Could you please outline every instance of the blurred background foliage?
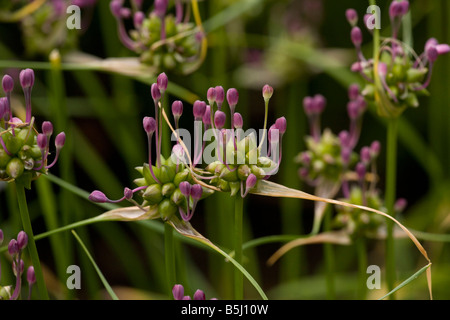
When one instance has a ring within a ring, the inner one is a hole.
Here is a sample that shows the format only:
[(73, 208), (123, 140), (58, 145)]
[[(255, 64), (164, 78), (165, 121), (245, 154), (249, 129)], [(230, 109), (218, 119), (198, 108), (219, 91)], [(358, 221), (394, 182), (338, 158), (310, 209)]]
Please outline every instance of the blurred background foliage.
[[(329, 100), (322, 124), (335, 132), (347, 128), (347, 86), (361, 80), (348, 69), (356, 56), (350, 38), (350, 28), (345, 18), (345, 10), (352, 6), (363, 16), (369, 4), (365, 1), (299, 0), (207, 0), (198, 2), (208, 42), (207, 58), (198, 70), (188, 75), (169, 73), (170, 100), (181, 99), (190, 105), (197, 99), (206, 99), (206, 90), (212, 86), (234, 87), (239, 90), (240, 100), (236, 110), (244, 115), (244, 128), (261, 128), (265, 111), (260, 89), (268, 82), (276, 90), (270, 104), (269, 124), (281, 115), (287, 117), (288, 129), (285, 138), (281, 171), (271, 180), (309, 192), (314, 191), (300, 182), (294, 157), (305, 148), (304, 137), (308, 132), (307, 120), (303, 112), (302, 101), (306, 95), (322, 94)], [(61, 50), (62, 65), (55, 58), (51, 64), (48, 55), (28, 51), (21, 23), (0, 22), (0, 67), (16, 79), (21, 68), (35, 68), (37, 79), (33, 94), (33, 107), (39, 124), (44, 119), (53, 120), (57, 131), (66, 131), (67, 144), (54, 175), (88, 192), (99, 188), (112, 198), (118, 198), (138, 175), (134, 168), (146, 161), (145, 133), (141, 128), (142, 116), (154, 113), (149, 84), (156, 79), (154, 73), (136, 77), (82, 68), (82, 64), (64, 63), (68, 50)], [(433, 290), (435, 299), (449, 299), (450, 248), (448, 244), (450, 225), (450, 137), (449, 80), (450, 61), (447, 55), (439, 60), (430, 89), (431, 97), (422, 99), (420, 108), (406, 112), (400, 124), (399, 139), (397, 195), (408, 200), (408, 208), (399, 218), (406, 227), (426, 233), (423, 242), (433, 263)], [(361, 278), (357, 278), (358, 267), (356, 246), (312, 245), (292, 250), (270, 268), (265, 262), (282, 245), (281, 239), (244, 250), (244, 266), (256, 279), (271, 299), (361, 299)], [(167, 298), (165, 289), (163, 228), (161, 221), (140, 223), (103, 223), (77, 229), (109, 282), (121, 298)], [(58, 298), (100, 299), (106, 297), (97, 275), (71, 234), (66, 232), (38, 241), (38, 247), (52, 296)], [(249, 196), (246, 205), (244, 241), (278, 235), (307, 235), (311, 232), (314, 204), (309, 201)], [(214, 252), (177, 237), (177, 273), (188, 294), (201, 287), (209, 297), (232, 298), (232, 267)], [(28, 196), (35, 234), (99, 214), (103, 210), (48, 179), (40, 179)], [(109, 1), (101, 0), (81, 15), (89, 15), (89, 21), (77, 36), (77, 50), (101, 58), (135, 56), (118, 41), (115, 21), (109, 10)], [(447, 0), (411, 0), (411, 19), (413, 46), (420, 53), (428, 37), (436, 37), (441, 43), (450, 43), (449, 25), (450, 5)], [(227, 195), (216, 194), (201, 203), (191, 223), (198, 231), (223, 248), (231, 248), (232, 207)], [(0, 226), (10, 238), (17, 233), (19, 224), (16, 204), (11, 186), (0, 184)], [(406, 279), (424, 263), (408, 240), (397, 240), (397, 279)], [(385, 125), (372, 109), (365, 117), (359, 147), (368, 145), (374, 140), (385, 141)], [(374, 264), (381, 266), (384, 281), (384, 241), (367, 239), (367, 265)], [(400, 299), (427, 299), (426, 278), (422, 276), (397, 294)], [(82, 290), (68, 291), (65, 285), (66, 269), (71, 263), (82, 266)], [(389, 35), (388, 0), (376, 3), (382, 8), (382, 35)], [(179, 126), (192, 129), (192, 114), (186, 106)], [(384, 149), (379, 159), (380, 189), (384, 189)], [(381, 290), (372, 290), (365, 293), (369, 299), (380, 298), (386, 291), (384, 284)], [(371, 36), (364, 30), (364, 51), (371, 52)], [(257, 292), (247, 283), (245, 298), (258, 298)], [(23, 100), (17, 84), (15, 94), (19, 104)], [(333, 254), (332, 264), (325, 263), (325, 254)], [(333, 273), (332, 282), (326, 280), (331, 269)], [(4, 274), (2, 282), (13, 276)], [(432, 238), (428, 233), (444, 235)]]

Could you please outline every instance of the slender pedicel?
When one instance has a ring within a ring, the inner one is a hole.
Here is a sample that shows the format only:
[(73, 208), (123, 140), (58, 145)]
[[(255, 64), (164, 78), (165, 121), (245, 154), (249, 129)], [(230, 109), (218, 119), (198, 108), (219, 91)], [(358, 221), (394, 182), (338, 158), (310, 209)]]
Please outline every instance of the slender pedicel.
[(157, 131), (157, 126), (158, 128), (156, 121), (153, 117), (144, 117), (143, 122), (144, 131), (147, 133), (148, 147), (148, 159), (149, 169), (152, 176), (156, 183), (161, 184), (159, 180), (156, 177), (153, 171), (152, 160), (152, 138), (155, 131)]

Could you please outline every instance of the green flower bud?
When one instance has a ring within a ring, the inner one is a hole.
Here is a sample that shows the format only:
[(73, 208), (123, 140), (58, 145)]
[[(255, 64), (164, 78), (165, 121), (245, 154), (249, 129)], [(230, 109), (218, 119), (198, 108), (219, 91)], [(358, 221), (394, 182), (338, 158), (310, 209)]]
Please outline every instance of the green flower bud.
[(138, 187), (142, 187), (147, 185), (147, 183), (145, 179), (146, 178), (138, 178), (133, 181)]
[[(238, 180), (237, 170), (231, 171), (226, 167), (224, 168), (223, 168), (220, 174), (220, 178), (224, 180), (229, 182), (233, 182)], [(232, 169), (233, 169), (233, 167), (229, 167)]]
[(189, 176), (189, 171), (188, 169), (184, 169), (184, 170), (177, 173), (174, 178), (173, 183), (178, 187), (180, 183), (187, 180)]
[(205, 170), (213, 174), (215, 173), (215, 170), (218, 165), (221, 164), (219, 161), (214, 161), (216, 162), (213, 162), (207, 166)]
[(24, 166), (21, 160), (17, 158), (14, 158), (10, 160), (6, 167), (6, 172), (11, 178), (15, 179), (22, 175), (24, 171)]
[(7, 167), (6, 166), (11, 159), (11, 158), (1, 147), (0, 150), (0, 169), (3, 168), (3, 169)]
[(209, 188), (207, 188), (203, 187), (203, 190), (202, 195), (200, 199), (201, 200), (206, 198), (213, 194), (214, 194), (215, 191)]
[(406, 73), (406, 81), (409, 83), (422, 83), (425, 77), (428, 73), (428, 68), (424, 68), (420, 69), (410, 68)]
[(252, 173), (259, 179), (265, 178), (266, 174), (264, 170), (255, 165), (250, 165), (251, 173)]
[(176, 188), (175, 184), (170, 182), (171, 183), (168, 183), (164, 184), (161, 190), (162, 195), (166, 197), (170, 197), (170, 195), (174, 192)]
[(21, 148), (24, 142), (23, 140), (18, 138), (17, 136), (13, 136), (10, 131), (2, 136), (5, 143), (5, 145), (8, 151), (12, 154), (16, 154)]
[(419, 99), (418, 101), (417, 95), (411, 92), (412, 93), (409, 93), (405, 101), (406, 102), (408, 106), (416, 108), (419, 107)]
[[(147, 185), (151, 185), (156, 183), (156, 182), (151, 173), (148, 164), (144, 164), (144, 165), (142, 168), (142, 173), (144, 177), (147, 182)], [(159, 179), (160, 169), (154, 166), (152, 166), (152, 168), (153, 172), (157, 179), (158, 177)], [(139, 168), (141, 168), (140, 166)]]
[(218, 187), (223, 191), (225, 192), (229, 192), (231, 190), (230, 187), (229, 183), (227, 181), (220, 179), (218, 183)]
[(175, 205), (180, 206), (186, 198), (185, 197), (181, 192), (180, 189), (177, 188), (172, 194), (170, 198), (170, 199)]
[(399, 64), (395, 64), (393, 67), (392, 71), (394, 78), (397, 82), (402, 82), (405, 80), (406, 76), (406, 71), (403, 65)]
[(6, 286), (4, 287), (0, 286), (0, 300), (9, 300), (11, 298), (12, 290), (12, 286)]
[(156, 204), (160, 203), (163, 198), (163, 197), (161, 189), (161, 185), (155, 183), (155, 184), (150, 185), (145, 191), (142, 196), (143, 198), (151, 204)]
[(171, 167), (166, 165), (162, 165), (160, 169), (160, 172), (159, 177), (162, 184), (166, 183), (171, 182), (174, 180), (175, 174), (175, 169)]
[(165, 221), (169, 220), (177, 211), (177, 206), (174, 204), (168, 199), (163, 199), (158, 206), (158, 208), (161, 218)]
[(240, 190), (241, 184), (242, 183), (238, 181), (236, 182), (229, 182), (230, 189), (231, 193), (230, 196), (235, 196)]
[(241, 181), (245, 181), (250, 173), (251, 173), (251, 171), (248, 165), (240, 165), (237, 171), (238, 177)]

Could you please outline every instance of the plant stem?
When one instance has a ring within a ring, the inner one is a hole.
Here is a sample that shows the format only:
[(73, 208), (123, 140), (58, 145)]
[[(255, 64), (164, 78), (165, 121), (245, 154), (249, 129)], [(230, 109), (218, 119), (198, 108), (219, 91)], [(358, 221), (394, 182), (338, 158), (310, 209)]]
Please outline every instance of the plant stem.
[[(394, 208), (396, 196), (396, 183), (397, 161), (397, 119), (390, 119), (388, 123), (387, 138), (386, 172), (386, 179), (385, 202), (387, 212), (390, 216), (395, 217), (395, 213)], [(395, 285), (395, 258), (394, 243), (393, 230), (394, 224), (390, 219), (387, 223), (386, 257), (386, 277), (389, 291), (393, 290)], [(394, 294), (390, 295), (390, 299), (395, 299)]]
[(367, 287), (366, 283), (367, 273), (367, 263), (368, 265), (366, 242), (364, 236), (359, 236), (355, 242), (357, 252), (358, 266), (358, 278), (357, 295), (357, 299), (361, 300), (365, 300), (367, 295)]
[(166, 275), (169, 295), (170, 297), (172, 293), (172, 288), (176, 283), (175, 257), (174, 249), (173, 228), (167, 223), (165, 223), (164, 228), (164, 233), (165, 257)]
[[(335, 257), (333, 247), (333, 245), (329, 243), (324, 243), (324, 257), (326, 273), (326, 277), (327, 297), (328, 300), (334, 300), (336, 296), (335, 289)], [(332, 210), (332, 206), (327, 204), (326, 207), (324, 217), (324, 230), (327, 231), (331, 230), (331, 218)]]
[(16, 190), (20, 213), (22, 221), (23, 228), (26, 233), (28, 237), (28, 247), (32, 263), (35, 270), (36, 280), (41, 300), (49, 300), (49, 298), (44, 279), (38, 253), (35, 242), (34, 235), (29, 215), (26, 197), (24, 185), (16, 181)]
[[(242, 265), (242, 261), (243, 253), (242, 247), (243, 219), (243, 199), (239, 193), (234, 197), (234, 201), (235, 219), (234, 238), (235, 244), (234, 242), (235, 252), (235, 259), (238, 263)], [(243, 275), (239, 270), (235, 269), (235, 274), (234, 281), (235, 285), (234, 290), (235, 296), (235, 300), (243, 300)]]

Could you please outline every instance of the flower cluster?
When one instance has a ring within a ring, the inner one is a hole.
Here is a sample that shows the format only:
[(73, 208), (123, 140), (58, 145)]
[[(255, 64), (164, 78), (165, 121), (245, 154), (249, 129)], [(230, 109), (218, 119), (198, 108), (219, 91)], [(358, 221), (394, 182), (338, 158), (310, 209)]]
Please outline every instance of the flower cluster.
[[(141, 174), (140, 178), (133, 180), (138, 187), (134, 189), (125, 188), (123, 197), (117, 200), (110, 200), (102, 192), (97, 190), (91, 193), (89, 199), (94, 202), (102, 203), (106, 202), (113, 203), (119, 202), (127, 200), (142, 208), (146, 212), (145, 206), (157, 206), (159, 214), (163, 220), (168, 220), (175, 214), (179, 212), (181, 218), (185, 221), (189, 221), (193, 215), (198, 201), (210, 195), (213, 191), (194, 182), (190, 169), (184, 162), (180, 161), (179, 154), (183, 152), (181, 145), (177, 143), (173, 148), (171, 156), (166, 159), (161, 153), (161, 145), (162, 109), (161, 100), (167, 88), (168, 83), (168, 79), (164, 72), (158, 76), (157, 82), (151, 86), (151, 93), (155, 107), (155, 117), (144, 117), (143, 122), (143, 127), (148, 139), (148, 163), (135, 169)], [(178, 129), (178, 121), (183, 111), (183, 105), (181, 101), (175, 101), (172, 106), (172, 109), (177, 129)], [(143, 198), (143, 202), (139, 204), (132, 198), (136, 192)], [(152, 153), (153, 143), (155, 144), (156, 156), (155, 166), (152, 163)]]
[[(228, 90), (226, 96), (230, 111), (230, 129), (225, 129), (226, 115), (222, 109), (225, 93), (221, 86), (209, 89), (207, 93), (209, 105), (205, 107), (205, 112), (198, 115), (198, 119), (202, 119), (205, 127), (213, 129), (215, 141), (210, 144), (215, 147), (217, 159), (206, 167), (206, 171), (212, 175), (210, 183), (225, 192), (231, 192), (232, 197), (240, 191), (242, 197), (246, 196), (250, 189), (254, 187), (259, 179), (267, 179), (278, 171), (282, 158), (282, 136), (286, 132), (287, 122), (284, 117), (278, 118), (267, 132), (268, 147), (265, 139), (267, 122), (268, 104), (273, 94), (273, 88), (268, 85), (264, 85), (262, 92), (266, 107), (264, 126), (261, 139), (258, 146), (255, 130), (243, 131), (243, 119), (240, 113), (235, 111), (239, 98), (238, 90), (232, 88)], [(203, 101), (198, 104), (205, 104)]]
[[(12, 259), (12, 268), (13, 272), (16, 277), (16, 284), (12, 293), (13, 286), (0, 286), (0, 300), (7, 299), (12, 300), (16, 300), (19, 298), (21, 291), (22, 277), (25, 267), (25, 263), (21, 258), (22, 252), (28, 244), (28, 236), (23, 230), (18, 233), (17, 239), (13, 239), (9, 242), (8, 247), (8, 252)], [(34, 267), (30, 266), (27, 270), (27, 280), (29, 288), (29, 292), (28, 299), (30, 299), (33, 285), (36, 281)], [(3, 231), (0, 228), (0, 245), (3, 243), (4, 237)], [(0, 265), (0, 281), (1, 279), (1, 263)]]
[[(400, 115), (407, 107), (419, 107), (418, 97), (428, 94), (427, 89), (431, 80), (433, 67), (439, 56), (450, 52), (450, 46), (446, 44), (440, 44), (436, 39), (432, 38), (427, 41), (423, 53), (419, 56), (407, 45), (398, 39), (402, 18), (409, 12), (409, 2), (405, 0), (399, 1), (395, 0), (390, 4), (389, 13), (392, 26), (392, 37), (383, 40), (380, 46), (380, 51), (376, 53), (376, 58), (367, 59), (361, 49), (363, 38), (362, 30), (357, 26), (358, 20), (358, 13), (353, 9), (348, 9), (346, 13), (347, 19), (352, 26), (351, 39), (357, 51), (358, 59), (352, 66), (352, 71), (360, 73), (367, 83), (363, 91), (364, 96), (370, 101), (378, 101), (378, 111), (381, 116), (388, 117), (395, 117)], [(371, 16), (366, 14), (364, 21), (368, 27)]]
[[(195, 25), (189, 22), (189, 13), (184, 11), (184, 3), (180, 0), (175, 0), (175, 15), (168, 13), (169, 0), (155, 0), (153, 8), (149, 14), (145, 14), (142, 10), (142, 0), (135, 0), (131, 1), (131, 9), (124, 7), (124, 0), (112, 0), (110, 6), (112, 13), (116, 19), (118, 24), (118, 32), (121, 42), (129, 49), (137, 53), (143, 63), (151, 65), (159, 69), (170, 70), (175, 70), (179, 72), (183, 72), (188, 64), (195, 63), (198, 59), (203, 35), (199, 33)], [(133, 23), (134, 29), (127, 31), (124, 19), (132, 19)]]
[(53, 133), (53, 127), (52, 123), (48, 121), (44, 121), (42, 125), (42, 133), (38, 133), (34, 126), (34, 119), (31, 112), (32, 107), (31, 100), (31, 94), (35, 78), (33, 69), (26, 69), (21, 71), (20, 76), (20, 83), (24, 93), (25, 98), (26, 114), (25, 122), (18, 118), (13, 116), (11, 105), (11, 96), (14, 86), (14, 81), (9, 75), (5, 75), (2, 80), (2, 84), (6, 97), (0, 98), (0, 180), (9, 181), (20, 179), (24, 181), (30, 181), (36, 178), (41, 173), (46, 173), (48, 169), (55, 165), (61, 150), (65, 142), (65, 133), (61, 132), (56, 136), (55, 141), (56, 153), (52, 162), (48, 164), (49, 156), (50, 139)]
[[(21, 21), (21, 25), (23, 33), (25, 47), (28, 55), (42, 55), (46, 58), (53, 49), (57, 48), (62, 52), (66, 52), (72, 50), (77, 47), (79, 34), (78, 30), (67, 28), (67, 21), (68, 17), (67, 10), (71, 5), (75, 5), (80, 8), (89, 8), (94, 6), (97, 0), (54, 0), (43, 3), (35, 12), (24, 17)], [(83, 19), (80, 23), (84, 23), (87, 21)]]
[[(157, 206), (161, 218), (168, 221), (177, 211), (185, 222), (192, 218), (198, 201), (210, 195), (216, 190), (228, 192), (233, 196), (239, 193), (244, 198), (260, 179), (267, 179), (277, 171), (281, 162), (281, 139), (286, 130), (287, 123), (284, 117), (277, 119), (267, 132), (268, 148), (265, 142), (268, 107), (269, 102), (274, 90), (268, 84), (262, 89), (266, 107), (266, 114), (263, 135), (258, 146), (254, 130), (244, 136), (242, 115), (234, 110), (238, 102), (238, 91), (233, 88), (227, 91), (226, 98), (230, 109), (231, 129), (225, 129), (226, 115), (222, 109), (225, 98), (225, 90), (220, 86), (210, 88), (207, 92), (208, 103), (198, 100), (193, 105), (194, 124), (195, 128), (193, 156), (191, 158), (190, 145), (186, 145), (191, 138), (183, 140), (179, 123), (180, 118), (183, 113), (183, 103), (178, 100), (174, 101), (171, 108), (174, 121), (173, 136), (177, 139), (169, 158), (164, 158), (161, 153), (161, 131), (163, 115), (167, 119), (161, 103), (168, 84), (168, 79), (165, 73), (161, 73), (151, 88), (151, 93), (155, 107), (155, 117), (143, 117), (143, 127), (148, 139), (148, 163), (135, 169), (142, 175), (133, 182), (138, 186), (134, 189), (125, 188), (123, 197), (117, 200), (110, 200), (101, 191), (95, 190), (89, 197), (91, 201), (101, 203), (108, 202), (112, 203), (128, 200), (145, 210), (147, 206)], [(140, 205), (132, 198), (136, 192), (144, 199)], [(208, 166), (204, 169), (197, 167), (204, 159)], [(212, 140), (208, 145), (202, 138), (209, 135)], [(156, 152), (154, 165), (152, 156), (153, 144)], [(210, 155), (205, 151), (211, 151)]]
[[(192, 299), (191, 298), (190, 296), (185, 296), (184, 293), (184, 287), (180, 284), (175, 284), (172, 290), (174, 300), (207, 300), (205, 294), (202, 290), (198, 289), (194, 294)], [(217, 300), (216, 298), (212, 298), (209, 300)]]

